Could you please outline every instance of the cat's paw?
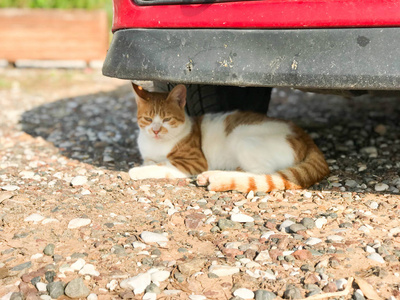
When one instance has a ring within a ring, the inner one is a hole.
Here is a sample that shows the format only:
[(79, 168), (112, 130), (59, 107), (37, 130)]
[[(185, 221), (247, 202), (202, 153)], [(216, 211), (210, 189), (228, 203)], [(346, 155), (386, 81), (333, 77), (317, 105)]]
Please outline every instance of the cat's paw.
[(128, 173), (131, 179), (134, 180), (139, 180), (151, 178), (153, 177), (150, 171), (147, 167), (137, 167), (130, 169)]
[(216, 174), (220, 173), (220, 171), (205, 171), (197, 176), (197, 180), (196, 181), (198, 186), (208, 186), (210, 182), (210, 177), (211, 177)]

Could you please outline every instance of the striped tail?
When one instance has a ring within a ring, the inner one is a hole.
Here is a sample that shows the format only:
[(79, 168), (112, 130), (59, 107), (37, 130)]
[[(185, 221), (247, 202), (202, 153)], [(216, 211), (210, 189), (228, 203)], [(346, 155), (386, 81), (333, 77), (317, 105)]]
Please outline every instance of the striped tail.
[(309, 149), (305, 158), (294, 166), (277, 172), (273, 174), (255, 174), (243, 172), (217, 171), (211, 171), (205, 172), (199, 175), (197, 180), (199, 185), (208, 185), (208, 189), (214, 191), (221, 191), (236, 190), (242, 192), (256, 191), (269, 192), (275, 190), (298, 189), (307, 188), (321, 180), (329, 174), (329, 168), (321, 151), (315, 145)]

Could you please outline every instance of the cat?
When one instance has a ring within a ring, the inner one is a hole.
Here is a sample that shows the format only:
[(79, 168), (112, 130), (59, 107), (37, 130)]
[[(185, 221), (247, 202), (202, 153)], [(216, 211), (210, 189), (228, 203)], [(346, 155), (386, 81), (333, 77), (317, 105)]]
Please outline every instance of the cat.
[(210, 113), (194, 118), (188, 116), (185, 111), (187, 89), (184, 85), (177, 85), (168, 93), (149, 92), (132, 83), (136, 95), (137, 111), (137, 120), (139, 127), (138, 146), (144, 162), (142, 166), (129, 169), (129, 176), (134, 180), (153, 178), (182, 178), (197, 175), (197, 185), (206, 187), (212, 191), (223, 191), (236, 190), (240, 192), (259, 191), (267, 192), (278, 190), (307, 188), (319, 181), (329, 174), (329, 168), (322, 153), (308, 134), (292, 123), (253, 112), (235, 111), (220, 113)]

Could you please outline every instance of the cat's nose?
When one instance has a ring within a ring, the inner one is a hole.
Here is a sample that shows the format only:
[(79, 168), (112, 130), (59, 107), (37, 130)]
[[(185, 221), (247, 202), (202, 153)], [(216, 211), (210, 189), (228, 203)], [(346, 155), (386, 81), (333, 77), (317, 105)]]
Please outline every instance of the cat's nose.
[(156, 136), (160, 131), (160, 129), (157, 130), (153, 129), (152, 130)]

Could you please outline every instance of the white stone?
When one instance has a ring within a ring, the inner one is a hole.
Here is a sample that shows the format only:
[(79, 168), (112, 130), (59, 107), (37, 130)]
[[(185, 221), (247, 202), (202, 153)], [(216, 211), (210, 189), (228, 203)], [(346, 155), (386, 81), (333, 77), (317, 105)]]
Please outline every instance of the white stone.
[(95, 266), (91, 264), (86, 264), (83, 266), (84, 267), (80, 269), (79, 274), (84, 275), (99, 276), (100, 274), (99, 272), (95, 270)]
[(51, 218), (48, 218), (44, 219), (41, 223), (44, 225), (50, 223), (58, 223), (60, 222), (56, 219)]
[(240, 270), (238, 267), (234, 267), (225, 265), (213, 265), (209, 267), (209, 272), (215, 274), (220, 277), (227, 276), (229, 276), (240, 272)]
[(262, 277), (262, 278), (272, 280), (276, 280), (276, 275), (269, 272), (264, 271), (260, 271), (260, 273)]
[(390, 234), (395, 235), (400, 233), (400, 226), (396, 226), (398, 227), (395, 227), (389, 230)]
[(344, 289), (344, 287), (347, 283), (348, 281), (346, 279), (342, 278), (337, 280), (336, 279), (335, 283), (338, 290), (340, 290)]
[(262, 250), (264, 251), (260, 251), (260, 253), (256, 256), (254, 260), (257, 261), (266, 261), (271, 259), (269, 254), (268, 250)]
[(289, 227), (294, 224), (296, 223), (292, 221), (287, 219), (288, 220), (283, 221), (279, 227), (279, 231), (283, 232), (287, 232), (288, 234), (289, 230)]
[(318, 244), (322, 242), (322, 240), (318, 238), (313, 237), (309, 237), (311, 238), (308, 238), (305, 242), (306, 245), (310, 245), (310, 246)]
[(36, 284), (36, 288), (37, 288), (39, 292), (46, 292), (47, 290), (47, 284), (42, 282), (37, 282)]
[(73, 219), (69, 222), (68, 227), (70, 229), (74, 229), (85, 226), (89, 225), (91, 222), (91, 220), (86, 218), (76, 218), (74, 219)]
[(114, 279), (112, 280), (108, 283), (107, 284), (106, 286), (108, 290), (113, 291), (118, 287), (118, 281)]
[(151, 281), (155, 283), (164, 281), (168, 279), (170, 275), (170, 272), (168, 271), (160, 270), (162, 271), (157, 271), (151, 274)]
[(146, 288), (151, 282), (151, 275), (148, 273), (141, 273), (136, 276), (124, 280), (120, 283), (120, 287), (125, 289), (129, 289), (133, 290), (134, 294), (140, 294), (144, 292)]
[(82, 176), (81, 175), (77, 176), (72, 179), (70, 184), (73, 186), (80, 186), (86, 184), (88, 180), (86, 176)]
[(2, 186), (1, 189), (7, 191), (13, 191), (21, 189), (17, 186), (13, 185), (4, 185), (6, 186)]
[(254, 198), (254, 191), (251, 190), (247, 195), (246, 197), (249, 201), (250, 200)]
[(98, 298), (97, 294), (93, 293), (91, 293), (87, 298), (87, 300), (97, 300)]
[(89, 191), (90, 190), (85, 189), (84, 188), (81, 192), (82, 195), (88, 195), (92, 193)]
[(11, 296), (13, 293), (14, 292), (10, 292), (6, 294), (0, 298), (0, 300), (10, 300)]
[(34, 177), (35, 173), (32, 171), (22, 171), (19, 173), (19, 177), (20, 176), (24, 179), (30, 179)]
[(254, 222), (254, 218), (245, 214), (239, 213), (235, 214), (232, 214), (231, 217), (231, 221), (243, 223), (250, 222)]
[(368, 256), (366, 257), (368, 258), (375, 261), (379, 263), (385, 263), (384, 258), (383, 260), (382, 256), (377, 253), (372, 253)]
[(253, 299), (255, 295), (254, 296), (254, 292), (246, 288), (240, 288), (236, 290), (235, 290), (233, 294), (235, 296), (239, 297), (243, 299)]
[(360, 226), (358, 229), (358, 231), (361, 231), (367, 233), (370, 231), (368, 227), (364, 225)]
[(267, 231), (269, 232), (264, 232), (266, 233), (262, 234), (260, 238), (265, 239), (269, 240), (267, 239), (271, 238), (269, 237), (275, 234), (275, 232), (273, 231)]
[(374, 191), (380, 192), (385, 191), (389, 189), (389, 186), (387, 184), (383, 183), (379, 183), (377, 184), (376, 184), (374, 188), (376, 190)]
[(47, 295), (41, 295), (40, 298), (42, 300), (51, 300), (52, 299), (51, 296)]
[(379, 205), (377, 202), (373, 201), (369, 204), (369, 206), (370, 208), (375, 210), (376, 209), (380, 206)]
[(370, 246), (367, 245), (365, 248), (365, 251), (368, 253), (375, 253), (376, 252), (374, 248)]
[(206, 300), (207, 298), (205, 296), (201, 295), (189, 295), (189, 299), (192, 300)]
[(145, 293), (143, 296), (142, 300), (156, 300), (157, 298), (157, 294), (155, 293), (151, 293), (147, 292), (149, 293)]
[(35, 213), (30, 215), (23, 220), (26, 222), (32, 222), (37, 223), (45, 219), (45, 217), (39, 214)]
[(132, 243), (133, 248), (137, 249), (136, 248), (144, 249), (149, 246), (147, 246), (147, 245), (141, 242), (136, 241)]
[(78, 260), (70, 266), (71, 268), (72, 269), (76, 271), (80, 271), (85, 265), (86, 263), (84, 259), (82, 258), (78, 258), (80, 259), (76, 259)]
[(35, 254), (31, 256), (31, 260), (35, 260), (43, 257), (43, 254), (42, 253), (39, 253)]
[(168, 242), (168, 238), (162, 234), (158, 233), (155, 233), (147, 231), (143, 231), (140, 236), (142, 236), (141, 237), (145, 243), (153, 243)]
[(163, 293), (167, 296), (177, 295), (178, 294), (182, 292), (181, 290), (164, 290)]
[(315, 224), (316, 228), (321, 229), (326, 223), (327, 225), (327, 219), (325, 217), (322, 217), (318, 218), (315, 222)]
[(327, 240), (329, 240), (335, 242), (341, 242), (344, 238), (342, 236), (336, 235), (329, 235), (328, 237), (327, 235)]
[(226, 249), (239, 249), (239, 245), (240, 246), (244, 243), (240, 242), (229, 242), (224, 245)]

